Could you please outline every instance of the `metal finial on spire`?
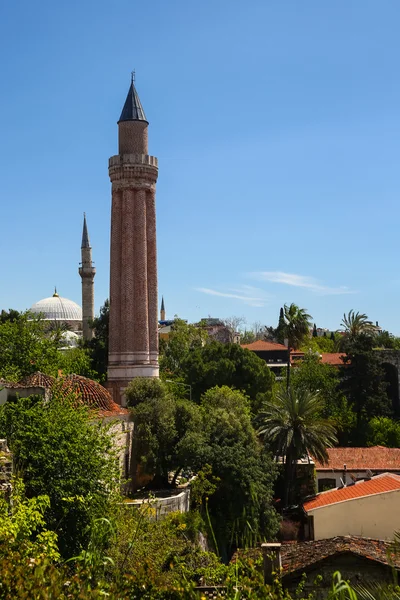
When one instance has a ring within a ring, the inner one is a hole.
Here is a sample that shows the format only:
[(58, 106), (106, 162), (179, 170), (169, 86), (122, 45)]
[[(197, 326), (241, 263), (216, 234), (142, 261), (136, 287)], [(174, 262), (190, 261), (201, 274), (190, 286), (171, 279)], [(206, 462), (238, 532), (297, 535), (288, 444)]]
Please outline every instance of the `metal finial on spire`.
[(134, 70), (132, 71), (131, 72), (131, 83), (135, 83), (136, 73), (135, 75), (135, 70)]
[(131, 82), (127, 97), (119, 119), (118, 123), (122, 121), (144, 121), (148, 123), (142, 106), (138, 95), (135, 86), (135, 71), (131, 71)]
[(55, 285), (53, 297), (59, 297), (59, 295), (58, 295), (56, 286)]

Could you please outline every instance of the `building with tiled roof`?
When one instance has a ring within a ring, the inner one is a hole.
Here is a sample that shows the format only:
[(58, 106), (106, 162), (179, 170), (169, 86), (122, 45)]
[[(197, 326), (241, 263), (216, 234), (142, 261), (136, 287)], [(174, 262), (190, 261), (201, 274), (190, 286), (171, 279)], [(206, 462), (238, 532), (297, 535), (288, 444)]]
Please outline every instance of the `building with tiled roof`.
[(131, 433), (133, 427), (129, 410), (115, 403), (110, 394), (101, 384), (88, 378), (73, 374), (56, 378), (37, 372), (23, 378), (19, 383), (0, 382), (0, 405), (17, 398), (38, 395), (43, 396), (46, 401), (51, 401), (51, 395), (54, 387), (61, 396), (72, 400), (77, 405), (85, 406), (90, 409), (94, 419), (110, 422), (109, 432), (112, 437), (114, 446), (119, 457), (121, 472), (124, 476), (129, 477), (131, 446)]
[(269, 368), (279, 377), (281, 374), (281, 369), (287, 367), (288, 361), (288, 348), (282, 344), (274, 342), (262, 340), (258, 340), (249, 344), (242, 344), (242, 347), (253, 352), (260, 358), (265, 361)]
[(393, 551), (391, 542), (377, 539), (355, 536), (336, 536), (332, 538), (313, 541), (273, 544), (273, 554), (270, 554), (270, 549), (268, 544), (255, 548), (237, 551), (230, 562), (234, 562), (239, 558), (244, 561), (251, 560), (254, 564), (262, 555), (264, 559), (264, 574), (267, 583), (270, 576), (269, 570), (273, 567), (271, 558), (277, 564), (281, 566), (280, 577), (284, 588), (294, 592), (305, 574), (306, 578), (303, 594), (306, 598), (310, 592), (316, 593), (315, 580), (319, 575), (318, 598), (326, 598), (326, 590), (331, 590), (333, 574), (338, 570), (341, 574), (343, 579), (349, 581), (354, 586), (361, 583), (365, 585), (378, 582), (393, 583), (393, 568), (400, 571), (400, 556)]
[(113, 417), (125, 415), (129, 415), (129, 411), (114, 402), (109, 392), (99, 383), (93, 380), (77, 375), (73, 374), (60, 378), (60, 390), (67, 395), (76, 398), (77, 403), (85, 406), (92, 410), (100, 417)]
[(341, 353), (322, 353), (321, 356), (321, 363), (324, 364), (328, 364), (337, 367), (343, 366), (344, 362), (343, 361), (345, 354)]
[(318, 491), (322, 491), (330, 488), (337, 488), (341, 483), (341, 479), (345, 484), (355, 480), (362, 480), (370, 476), (385, 472), (388, 472), (400, 474), (400, 448), (388, 448), (381, 446), (375, 446), (373, 447), (336, 447), (327, 449), (328, 457), (328, 461), (325, 465), (315, 459), (315, 467), (318, 487)]
[(340, 535), (351, 535), (384, 539), (393, 539), (394, 533), (400, 530), (400, 475), (385, 472), (370, 479), (353, 483), (331, 490), (319, 493), (313, 498), (303, 503), (303, 507), (308, 519), (307, 527), (308, 537), (315, 540), (333, 537)]
[(266, 352), (275, 351), (285, 351), (287, 354), (287, 347), (282, 344), (270, 341), (262, 340), (258, 340), (249, 344), (242, 344), (241, 346), (244, 348), (254, 352), (261, 352), (268, 351)]

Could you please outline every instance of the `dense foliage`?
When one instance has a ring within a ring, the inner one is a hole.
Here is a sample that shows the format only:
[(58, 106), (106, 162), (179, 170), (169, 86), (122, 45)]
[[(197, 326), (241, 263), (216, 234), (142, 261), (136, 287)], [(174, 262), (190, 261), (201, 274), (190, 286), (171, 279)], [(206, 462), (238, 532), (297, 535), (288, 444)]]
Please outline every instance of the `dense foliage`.
[[(168, 485), (168, 475), (172, 472), (177, 476), (181, 471), (196, 472), (206, 467), (210, 468), (210, 476), (215, 485), (206, 506), (205, 495), (199, 504), (211, 519), (216, 544), (221, 555), (226, 559), (236, 545), (252, 537), (253, 541), (265, 537), (273, 537), (278, 527), (277, 516), (271, 505), (276, 470), (271, 458), (257, 439), (252, 423), (249, 399), (240, 392), (226, 386), (209, 389), (202, 397), (199, 405), (189, 401), (173, 397), (164, 386), (164, 395), (146, 399), (146, 385), (137, 379), (128, 389), (128, 399), (135, 398), (134, 418), (135, 424), (133, 441), (134, 451), (141, 473), (153, 475), (153, 485)], [(138, 403), (139, 390), (144, 393), (143, 401)]]
[(243, 348), (237, 344), (224, 344), (217, 342), (211, 342), (204, 346), (200, 346), (192, 350), (188, 355), (182, 366), (183, 380), (192, 386), (192, 398), (199, 402), (202, 395), (209, 389), (215, 386), (228, 386), (242, 391), (250, 398), (252, 411), (255, 415), (260, 409), (262, 402), (270, 397), (273, 381), (273, 375), (264, 361), (248, 350)]
[(312, 392), (301, 387), (297, 389), (291, 387), (287, 389), (278, 389), (273, 402), (265, 405), (264, 412), (260, 417), (260, 424), (259, 434), (276, 456), (284, 460), (285, 470), (285, 483), (284, 506), (288, 505), (296, 500), (292, 493), (296, 462), (310, 455), (322, 462), (326, 462), (328, 457), (327, 448), (331, 447), (337, 442), (335, 429), (332, 424), (321, 416), (323, 408), (323, 400), (318, 392)]
[(44, 404), (42, 397), (22, 399), (12, 403), (8, 403), (0, 407), (0, 436), (7, 439), (14, 456), (16, 473), (22, 477), (27, 498), (33, 498), (45, 495), (49, 498), (49, 505), (43, 513), (47, 527), (58, 534), (60, 551), (64, 557), (73, 556), (86, 543), (87, 529), (92, 519), (107, 515), (111, 498), (115, 488), (117, 474), (111, 440), (106, 428), (91, 421), (90, 416), (84, 408), (75, 405), (67, 399), (59, 399), (54, 392), (51, 402)]
[(59, 356), (58, 349), (60, 342), (59, 332), (46, 335), (46, 327), (45, 322), (36, 316), (26, 313), (10, 316), (11, 311), (0, 322), (0, 378), (13, 381), (17, 381), (23, 377), (39, 370), (48, 374), (55, 375)]

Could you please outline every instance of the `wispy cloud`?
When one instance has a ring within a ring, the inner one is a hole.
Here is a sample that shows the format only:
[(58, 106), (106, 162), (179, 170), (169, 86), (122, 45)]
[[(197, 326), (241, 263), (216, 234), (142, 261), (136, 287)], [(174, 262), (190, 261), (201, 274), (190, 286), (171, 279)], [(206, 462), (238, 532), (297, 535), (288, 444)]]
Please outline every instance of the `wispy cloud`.
[(264, 291), (252, 286), (243, 285), (238, 288), (226, 288), (226, 291), (222, 291), (214, 289), (200, 287), (195, 289), (202, 293), (215, 296), (236, 299), (250, 306), (257, 307), (264, 307), (269, 296)]
[(321, 295), (332, 295), (349, 294), (356, 293), (345, 286), (336, 287), (332, 287), (324, 285), (319, 282), (313, 277), (276, 271), (261, 271), (247, 274), (251, 277), (259, 281), (269, 282), (288, 285), (290, 286), (304, 288)]

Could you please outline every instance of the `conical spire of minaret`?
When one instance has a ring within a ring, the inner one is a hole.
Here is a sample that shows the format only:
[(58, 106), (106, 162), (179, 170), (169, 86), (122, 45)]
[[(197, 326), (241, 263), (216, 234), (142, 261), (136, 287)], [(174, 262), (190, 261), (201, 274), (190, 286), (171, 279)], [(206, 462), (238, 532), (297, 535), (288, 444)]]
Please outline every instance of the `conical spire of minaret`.
[(128, 93), (122, 112), (120, 118), (118, 122), (125, 121), (144, 121), (148, 123), (142, 106), (134, 84), (134, 77), (132, 76), (131, 84)]
[(165, 311), (164, 299), (162, 295), (161, 307), (161, 311)]
[(83, 231), (82, 236), (82, 241), (81, 248), (90, 248), (90, 244), (87, 227), (86, 218), (86, 213), (84, 213)]

